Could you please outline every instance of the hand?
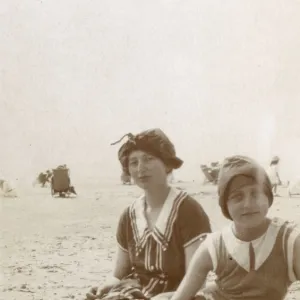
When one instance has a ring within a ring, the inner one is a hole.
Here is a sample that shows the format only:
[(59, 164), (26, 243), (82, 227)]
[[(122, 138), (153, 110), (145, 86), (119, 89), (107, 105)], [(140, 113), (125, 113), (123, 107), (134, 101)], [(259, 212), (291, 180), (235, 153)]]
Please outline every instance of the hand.
[(97, 293), (98, 287), (92, 287), (86, 295), (86, 296), (85, 300), (92, 300), (96, 299), (96, 295)]
[(105, 285), (98, 287), (92, 287), (86, 295), (86, 300), (91, 300), (100, 299), (104, 295), (109, 292), (109, 291), (113, 286), (113, 284), (105, 284)]

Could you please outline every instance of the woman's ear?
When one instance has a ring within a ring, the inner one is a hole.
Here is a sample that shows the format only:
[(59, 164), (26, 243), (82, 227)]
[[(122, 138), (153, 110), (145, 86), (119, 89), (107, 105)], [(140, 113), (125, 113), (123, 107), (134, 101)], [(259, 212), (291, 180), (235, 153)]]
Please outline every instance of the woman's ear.
[(166, 168), (166, 172), (168, 176), (172, 171), (172, 168), (168, 166), (166, 166), (165, 170)]

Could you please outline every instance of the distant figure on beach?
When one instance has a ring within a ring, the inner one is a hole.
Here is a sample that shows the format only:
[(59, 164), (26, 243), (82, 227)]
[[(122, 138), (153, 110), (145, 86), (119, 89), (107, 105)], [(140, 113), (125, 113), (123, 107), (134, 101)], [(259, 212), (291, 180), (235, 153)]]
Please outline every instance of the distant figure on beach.
[(118, 156), (124, 173), (130, 175), (137, 186), (143, 191), (143, 195), (124, 210), (119, 219), (116, 235), (116, 240), (118, 247), (113, 274), (102, 286), (92, 288), (87, 295), (87, 299), (101, 298), (106, 299), (164, 299), (172, 294), (176, 290), (182, 279), (194, 253), (211, 229), (209, 219), (199, 202), (184, 192), (170, 186), (167, 179), (172, 170), (180, 168), (183, 162), (176, 154), (174, 146), (165, 134), (159, 129), (151, 129), (135, 135), (125, 135), (130, 138), (119, 149)]
[(121, 180), (124, 185), (128, 184), (131, 185), (131, 176), (123, 172), (122, 172), (121, 176)]
[(217, 184), (219, 171), (220, 167), (219, 162), (212, 162), (210, 167), (206, 166), (208, 165), (201, 164), (200, 167), (205, 177), (204, 183), (205, 182), (210, 182), (216, 184)]
[(299, 195), (300, 193), (300, 178), (298, 178), (288, 182), (288, 195), (290, 199), (293, 195)]
[(3, 179), (0, 179), (0, 190), (2, 193), (4, 197), (17, 197), (17, 193), (16, 189), (12, 184), (12, 183), (7, 180)]
[(278, 167), (279, 163), (280, 160), (278, 156), (274, 156), (271, 161), (270, 164), (268, 171), (269, 172), (267, 172), (272, 185), (272, 189), (274, 196), (278, 196), (277, 191), (277, 186), (281, 184), (281, 180), (280, 180)]
[(170, 184), (174, 183), (174, 179), (175, 180), (173, 172), (169, 173), (171, 174), (168, 174), (168, 181)]
[(38, 174), (36, 181), (35, 179), (34, 186), (37, 183), (41, 184), (42, 187), (45, 187), (46, 183), (51, 183), (51, 178), (53, 174), (52, 173), (50, 170), (47, 170), (47, 171), (39, 173), (39, 176)]
[[(233, 156), (225, 159), (220, 172), (218, 186), (219, 205), (224, 216), (232, 222), (226, 227), (209, 235), (197, 250), (192, 259), (185, 276), (175, 294), (170, 300), (230, 300), (284, 300), (292, 283), (300, 279), (300, 229), (299, 224), (278, 218), (269, 218), (267, 214), (273, 202), (272, 185), (264, 168), (250, 158), (243, 156)], [(203, 286), (210, 271), (214, 272), (216, 276), (215, 281)]]

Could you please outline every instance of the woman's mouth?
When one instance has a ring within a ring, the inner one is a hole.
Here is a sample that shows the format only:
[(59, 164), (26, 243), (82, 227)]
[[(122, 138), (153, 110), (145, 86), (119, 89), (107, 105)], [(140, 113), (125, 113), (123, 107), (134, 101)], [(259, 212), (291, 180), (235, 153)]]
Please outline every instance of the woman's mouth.
[(243, 213), (242, 216), (251, 216), (259, 213), (257, 212), (245, 212), (247, 213)]

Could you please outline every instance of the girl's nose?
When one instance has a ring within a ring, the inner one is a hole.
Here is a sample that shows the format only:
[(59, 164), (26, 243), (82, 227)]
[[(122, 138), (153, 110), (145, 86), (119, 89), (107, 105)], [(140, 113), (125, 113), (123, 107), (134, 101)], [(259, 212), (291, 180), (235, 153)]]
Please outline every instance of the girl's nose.
[(253, 204), (253, 200), (251, 194), (247, 194), (246, 196), (245, 194), (244, 203), (244, 207), (247, 208), (251, 207)]

